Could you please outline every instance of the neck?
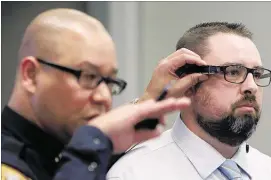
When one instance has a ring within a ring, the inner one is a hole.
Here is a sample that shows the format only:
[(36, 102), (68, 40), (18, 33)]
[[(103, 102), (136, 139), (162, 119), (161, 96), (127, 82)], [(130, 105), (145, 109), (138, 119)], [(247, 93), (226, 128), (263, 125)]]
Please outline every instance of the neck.
[(214, 148), (224, 157), (228, 159), (232, 158), (237, 151), (238, 149), (238, 145), (237, 147), (233, 147), (227, 144), (221, 142), (216, 138), (211, 136), (201, 128), (198, 124), (195, 119), (195, 117), (186, 115), (185, 117), (184, 115), (182, 120), (187, 127), (187, 128), (199, 137), (209, 144)]
[(31, 107), (31, 105), (30, 101), (28, 97), (25, 93), (26, 92), (19, 91), (15, 88), (8, 103), (8, 106), (17, 113), (19, 114), (28, 120), (35, 124), (41, 128), (42, 128), (41, 124), (38, 122), (36, 117)]
[(22, 90), (24, 88), (18, 88), (15, 87), (12, 94), (10, 99), (7, 105), (14, 111), (25, 118), (26, 119), (36, 125), (45, 132), (54, 136), (60, 141), (63, 143), (67, 143), (69, 140), (71, 138), (60, 131), (53, 132), (55, 131), (50, 131), (50, 128), (46, 126), (46, 123), (42, 123), (37, 116), (34, 111), (31, 104), (31, 98), (26, 92)]

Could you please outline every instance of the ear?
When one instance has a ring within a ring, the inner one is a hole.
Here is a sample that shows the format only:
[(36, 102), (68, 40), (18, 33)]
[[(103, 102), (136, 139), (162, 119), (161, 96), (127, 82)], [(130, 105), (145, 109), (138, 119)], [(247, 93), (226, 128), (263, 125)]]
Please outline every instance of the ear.
[(34, 57), (28, 56), (30, 57), (25, 57), (25, 58), (21, 60), (20, 68), (22, 84), (23, 86), (28, 92), (33, 93), (36, 91), (37, 80), (37, 76), (39, 68), (39, 65), (37, 61)]

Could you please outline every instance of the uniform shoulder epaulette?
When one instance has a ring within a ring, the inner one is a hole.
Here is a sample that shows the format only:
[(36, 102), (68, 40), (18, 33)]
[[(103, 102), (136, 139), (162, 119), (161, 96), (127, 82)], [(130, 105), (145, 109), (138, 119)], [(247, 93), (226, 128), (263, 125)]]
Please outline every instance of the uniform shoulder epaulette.
[(29, 178), (23, 174), (23, 173), (16, 169), (12, 167), (5, 164), (1, 164), (1, 179), (4, 180), (31, 180), (31, 178)]

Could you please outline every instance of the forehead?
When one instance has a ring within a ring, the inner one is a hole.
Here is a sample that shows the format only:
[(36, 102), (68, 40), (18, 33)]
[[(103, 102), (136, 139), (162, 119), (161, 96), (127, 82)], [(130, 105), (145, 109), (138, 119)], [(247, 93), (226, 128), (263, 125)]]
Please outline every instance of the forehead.
[(261, 58), (259, 53), (255, 45), (250, 39), (233, 34), (225, 33), (219, 33), (217, 34), (212, 36), (207, 40), (207, 44), (209, 51), (209, 52), (204, 58), (204, 60), (208, 63), (206, 64), (217, 65), (221, 65), (227, 63), (235, 63), (242, 64), (247, 67), (251, 68), (257, 66), (261, 66), (262, 64)]
[(62, 56), (61, 61), (65, 64), (70, 66), (79, 68), (84, 69), (95, 68), (99, 71), (104, 74), (108, 74), (117, 69), (117, 64), (115, 47), (113, 42), (109, 35), (105, 33), (101, 32), (84, 32), (86, 31), (74, 32), (67, 33), (69, 34), (62, 44), (63, 45), (62, 52)]

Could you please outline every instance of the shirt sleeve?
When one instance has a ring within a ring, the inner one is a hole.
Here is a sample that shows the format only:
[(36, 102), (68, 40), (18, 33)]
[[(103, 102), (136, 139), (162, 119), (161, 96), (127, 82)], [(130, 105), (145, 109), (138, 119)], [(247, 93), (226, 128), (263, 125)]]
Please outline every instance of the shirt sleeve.
[(112, 153), (113, 147), (111, 140), (101, 132), (98, 128), (90, 126), (82, 126), (75, 132), (70, 142), (67, 146), (62, 153), (62, 156), (60, 162), (60, 166), (55, 175), (54, 180), (73, 180), (77, 179), (100, 180), (104, 180), (106, 175), (110, 157)]

